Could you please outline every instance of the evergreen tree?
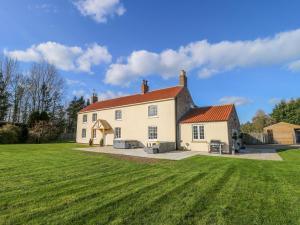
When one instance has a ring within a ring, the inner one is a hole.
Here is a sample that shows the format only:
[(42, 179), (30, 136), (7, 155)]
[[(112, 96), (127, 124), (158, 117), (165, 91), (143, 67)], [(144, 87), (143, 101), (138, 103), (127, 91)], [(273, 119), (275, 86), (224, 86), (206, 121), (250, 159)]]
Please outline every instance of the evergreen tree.
[(83, 97), (77, 98), (78, 97), (74, 97), (72, 101), (70, 103), (66, 111), (67, 111), (67, 128), (70, 133), (74, 133), (76, 132), (77, 122), (77, 113), (86, 106), (86, 103)]
[(285, 122), (300, 125), (300, 98), (295, 99), (297, 100), (292, 99), (289, 101), (282, 101), (274, 107), (273, 112), (272, 110), (271, 117), (277, 122)]

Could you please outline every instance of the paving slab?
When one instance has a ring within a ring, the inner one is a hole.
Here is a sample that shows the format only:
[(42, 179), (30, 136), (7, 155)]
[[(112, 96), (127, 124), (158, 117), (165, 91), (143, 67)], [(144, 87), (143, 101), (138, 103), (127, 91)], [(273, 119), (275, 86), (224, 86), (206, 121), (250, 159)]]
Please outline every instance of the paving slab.
[(74, 150), (79, 150), (93, 152), (122, 155), (138, 157), (151, 158), (157, 159), (180, 160), (193, 156), (197, 155), (210, 156), (218, 157), (241, 158), (245, 159), (264, 160), (273, 160), (278, 161), (283, 160), (276, 151), (275, 149), (265, 148), (247, 148), (246, 150), (242, 150), (240, 153), (232, 155), (230, 154), (212, 154), (207, 152), (201, 151), (177, 151), (179, 150), (164, 153), (154, 154), (149, 154), (145, 152), (143, 148), (133, 149), (116, 149), (111, 146), (106, 146), (102, 147), (97, 147), (77, 148)]

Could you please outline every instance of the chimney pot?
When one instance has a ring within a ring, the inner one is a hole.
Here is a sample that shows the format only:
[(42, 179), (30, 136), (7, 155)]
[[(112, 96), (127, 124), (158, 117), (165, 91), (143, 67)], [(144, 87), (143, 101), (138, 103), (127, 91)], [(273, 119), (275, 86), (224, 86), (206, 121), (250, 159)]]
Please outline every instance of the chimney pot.
[(179, 79), (179, 85), (185, 87), (187, 87), (187, 80), (186, 71), (185, 70), (181, 70), (180, 72)]
[(91, 97), (91, 104), (96, 103), (98, 100), (97, 94), (94, 92), (96, 91), (94, 91)]
[(143, 80), (142, 82), (141, 89), (141, 93), (144, 94), (148, 92), (149, 92), (148, 80), (147, 82), (147, 80)]

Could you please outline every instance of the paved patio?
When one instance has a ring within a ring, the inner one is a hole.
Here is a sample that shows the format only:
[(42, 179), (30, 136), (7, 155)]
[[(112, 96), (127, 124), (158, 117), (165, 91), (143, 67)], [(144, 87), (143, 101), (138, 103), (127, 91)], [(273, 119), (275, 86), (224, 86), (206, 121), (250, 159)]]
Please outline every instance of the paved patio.
[(165, 153), (153, 154), (149, 154), (145, 152), (142, 148), (136, 149), (115, 149), (111, 146), (107, 146), (103, 147), (98, 147), (78, 148), (74, 150), (79, 150), (93, 152), (122, 155), (139, 157), (159, 159), (175, 160), (179, 160), (187, 158), (192, 156), (199, 155), (219, 157), (239, 158), (259, 160), (272, 160), (279, 161), (283, 159), (277, 154), (275, 149), (266, 148), (260, 147), (261, 148), (252, 147), (245, 149), (247, 150), (242, 150), (239, 154), (231, 155), (225, 154), (219, 155), (221, 154), (211, 154), (207, 152), (195, 151), (173, 151)]

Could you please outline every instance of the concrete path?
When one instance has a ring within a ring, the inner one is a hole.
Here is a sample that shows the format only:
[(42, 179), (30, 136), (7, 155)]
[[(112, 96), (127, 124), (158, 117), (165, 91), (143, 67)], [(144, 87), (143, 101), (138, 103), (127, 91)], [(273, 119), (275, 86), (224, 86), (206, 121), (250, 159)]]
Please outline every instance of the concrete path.
[(193, 156), (198, 154), (198, 152), (194, 151), (173, 151), (165, 153), (155, 154), (149, 154), (144, 151), (145, 150), (141, 148), (135, 149), (115, 149), (111, 146), (107, 146), (103, 147), (96, 147), (80, 148), (76, 148), (76, 150), (80, 150), (87, 151), (102, 153), (113, 154), (123, 155), (139, 157), (151, 158), (158, 159), (179, 160)]
[(238, 154), (233, 155), (225, 154), (219, 155), (221, 154), (211, 154), (207, 152), (195, 151), (175, 151), (164, 153), (154, 154), (150, 154), (146, 153), (143, 149), (139, 148), (140, 149), (115, 149), (111, 146), (106, 146), (104, 147), (96, 147), (80, 148), (76, 148), (76, 150), (80, 150), (93, 152), (122, 155), (139, 157), (159, 159), (178, 160), (184, 159), (193, 156), (197, 155), (212, 156), (220, 157), (239, 158), (259, 160), (273, 160), (278, 161), (283, 159), (277, 154), (276, 149), (262, 148), (247, 148), (247, 150), (243, 150)]
[(217, 156), (221, 157), (238, 158), (246, 159), (261, 160), (266, 160), (281, 161), (282, 159), (275, 149), (266, 149), (262, 148), (258, 149), (250, 148), (248, 148), (244, 150), (239, 151), (241, 152), (233, 155), (227, 154), (221, 154), (223, 155), (217, 154), (212, 154), (204, 152), (200, 152), (199, 155)]

